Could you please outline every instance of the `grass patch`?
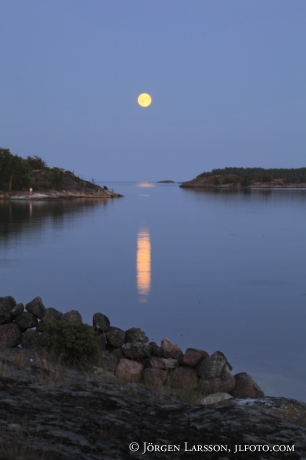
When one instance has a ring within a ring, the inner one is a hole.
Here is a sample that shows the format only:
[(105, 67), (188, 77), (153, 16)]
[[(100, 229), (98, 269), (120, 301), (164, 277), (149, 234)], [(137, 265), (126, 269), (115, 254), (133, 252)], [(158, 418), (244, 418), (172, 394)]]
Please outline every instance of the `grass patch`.
[(0, 425), (0, 460), (55, 460), (58, 455), (50, 454), (50, 445), (47, 441), (43, 440), (41, 434), (37, 431), (34, 435), (30, 434), (26, 427), (27, 425), (27, 421), (26, 419), (19, 423), (10, 423), (9, 421), (5, 422), (5, 426)]

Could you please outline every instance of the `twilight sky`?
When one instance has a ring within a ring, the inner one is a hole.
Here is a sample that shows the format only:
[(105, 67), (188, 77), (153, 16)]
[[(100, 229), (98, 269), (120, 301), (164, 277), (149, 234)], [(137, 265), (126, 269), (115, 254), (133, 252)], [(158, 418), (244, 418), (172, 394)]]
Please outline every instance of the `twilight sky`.
[[(85, 179), (106, 180), (155, 181), (165, 179), (180, 181), (191, 179), (202, 172), (225, 166), (252, 167), (306, 167), (306, 0), (42, 0), (0, 0), (0, 146), (23, 157), (39, 155), (52, 167), (57, 166), (71, 170)], [(137, 96), (143, 92), (149, 93), (153, 100), (151, 107), (141, 108), (137, 103)]]

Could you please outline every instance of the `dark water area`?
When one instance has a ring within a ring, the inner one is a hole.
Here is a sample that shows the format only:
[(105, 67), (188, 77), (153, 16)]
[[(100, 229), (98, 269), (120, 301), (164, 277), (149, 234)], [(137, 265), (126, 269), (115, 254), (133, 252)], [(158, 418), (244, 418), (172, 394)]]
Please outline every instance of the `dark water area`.
[(184, 350), (188, 347), (202, 348), (209, 353), (219, 350), (225, 354), (233, 367), (233, 373), (244, 371), (250, 373), (268, 395), (292, 397), (306, 402), (306, 336), (305, 332), (306, 308), (306, 190), (203, 191), (178, 188), (178, 184), (104, 183), (125, 198), (107, 200), (84, 200), (49, 202), (0, 202), (0, 296), (12, 295), (18, 302), (26, 303), (36, 296), (41, 296), (46, 307), (54, 307), (64, 312), (74, 308), (81, 312), (84, 322), (91, 324), (93, 313), (102, 312), (108, 316), (112, 325), (125, 329), (139, 327), (145, 330), (149, 338), (158, 342), (166, 336)]

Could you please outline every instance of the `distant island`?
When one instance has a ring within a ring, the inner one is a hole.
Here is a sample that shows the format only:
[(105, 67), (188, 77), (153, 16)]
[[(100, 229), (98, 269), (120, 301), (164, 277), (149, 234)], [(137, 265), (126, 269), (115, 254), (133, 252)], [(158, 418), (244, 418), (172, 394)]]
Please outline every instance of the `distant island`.
[(0, 198), (4, 199), (8, 198), (13, 199), (47, 199), (91, 197), (92, 198), (107, 198), (122, 197), (113, 191), (108, 190), (106, 186), (101, 187), (92, 182), (84, 180), (77, 176), (72, 172), (58, 167), (48, 168), (44, 160), (37, 156), (28, 156), (27, 159), (14, 155), (7, 149), (0, 148)]
[(171, 183), (171, 184), (176, 182), (172, 181), (174, 180), (161, 180), (157, 182), (160, 183)]
[(185, 188), (257, 188), (306, 188), (306, 168), (291, 168), (293, 169), (280, 168), (266, 169), (257, 167), (253, 168), (226, 167), (222, 169), (214, 169), (210, 172), (204, 172), (196, 177), (195, 179), (181, 183), (180, 187)]

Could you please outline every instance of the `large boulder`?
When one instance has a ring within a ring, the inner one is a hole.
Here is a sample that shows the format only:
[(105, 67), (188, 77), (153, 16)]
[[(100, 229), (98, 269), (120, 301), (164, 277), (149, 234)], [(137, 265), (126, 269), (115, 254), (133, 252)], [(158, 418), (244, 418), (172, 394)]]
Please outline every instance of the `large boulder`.
[(208, 356), (201, 361), (200, 362), (197, 368), (197, 372), (199, 376), (204, 379), (211, 379), (221, 377), (224, 368), (227, 363), (227, 359), (222, 352), (217, 351), (210, 356)]
[(208, 379), (200, 378), (198, 386), (197, 391), (204, 395), (208, 395), (216, 393), (230, 393), (234, 389), (236, 381), (235, 382), (235, 377), (228, 373), (224, 373), (221, 377), (219, 377)]
[(130, 359), (139, 360), (146, 358), (150, 356), (149, 344), (144, 342), (140, 342), (135, 341), (131, 342), (125, 343), (123, 348), (122, 349), (125, 357)]
[(81, 323), (82, 322), (82, 318), (81, 314), (77, 311), (75, 310), (71, 310), (62, 315), (62, 320), (71, 323), (77, 323), (77, 322)]
[(115, 371), (115, 374), (118, 379), (121, 383), (126, 383), (139, 382), (141, 379), (143, 369), (143, 365), (140, 363), (131, 360), (125, 359), (121, 359), (118, 364)]
[(150, 341), (149, 340), (144, 331), (139, 328), (131, 328), (126, 331), (125, 343), (126, 342), (138, 342), (147, 343)]
[(118, 360), (125, 358), (125, 356), (122, 348), (114, 347), (109, 344), (107, 344), (107, 350), (108, 350), (117, 357)]
[(236, 383), (235, 387), (230, 392), (233, 397), (238, 398), (247, 398), (251, 397), (256, 398), (264, 397), (264, 393), (257, 383), (256, 383), (248, 373), (243, 372), (237, 374), (234, 376)]
[(54, 308), (50, 307), (51, 308), (46, 308), (44, 311), (43, 323), (45, 324), (48, 322), (52, 322), (58, 320), (62, 320), (63, 316), (63, 313)]
[(143, 377), (145, 385), (148, 387), (160, 386), (164, 384), (167, 378), (167, 372), (161, 369), (153, 368), (146, 368), (143, 373)]
[(174, 388), (184, 389), (189, 390), (193, 390), (197, 388), (199, 379), (197, 375), (195, 370), (188, 367), (181, 366), (174, 369), (170, 372), (169, 379), (170, 386)]
[(168, 338), (165, 338), (161, 341), (162, 355), (165, 358), (171, 358), (179, 360), (181, 360), (183, 356), (183, 353), (179, 346), (175, 344), (172, 344)]
[(122, 329), (115, 327), (110, 327), (109, 331), (106, 333), (107, 341), (108, 343), (114, 347), (116, 347), (118, 348), (122, 346), (125, 340), (125, 331), (122, 330)]
[(9, 310), (10, 311), (17, 303), (15, 299), (11, 296), (6, 296), (4, 297), (0, 297), (0, 307), (3, 307)]
[(15, 347), (21, 343), (22, 335), (21, 331), (17, 324), (13, 323), (9, 323), (9, 324), (0, 325), (0, 348), (4, 348)]
[(4, 324), (9, 322), (13, 320), (13, 315), (11, 314), (11, 310), (16, 306), (16, 302), (14, 298), (10, 296), (5, 296), (7, 297), (0, 297), (0, 324)]
[(28, 312), (24, 312), (17, 316), (16, 315), (15, 321), (16, 323), (22, 331), (25, 331), (27, 329), (38, 326), (37, 325), (37, 318), (31, 313)]
[(118, 362), (118, 358), (108, 350), (105, 350), (100, 353), (99, 364), (99, 366), (106, 371), (108, 371), (114, 374)]
[(191, 367), (196, 367), (202, 359), (203, 359), (209, 356), (209, 355), (206, 351), (193, 348), (188, 348), (182, 358), (181, 362), (183, 365), (187, 365)]
[(43, 335), (42, 333), (32, 329), (27, 329), (23, 334), (22, 336), (21, 345), (23, 348), (34, 348), (38, 347), (43, 346), (44, 342), (43, 339)]
[(100, 332), (105, 332), (109, 331), (110, 327), (110, 322), (107, 316), (106, 316), (101, 313), (95, 313), (93, 316), (93, 324), (94, 330), (96, 330)]
[(39, 297), (36, 297), (25, 306), (26, 310), (34, 315), (38, 318), (42, 319), (44, 315), (45, 309), (45, 307), (42, 301), (41, 297), (37, 296)]

